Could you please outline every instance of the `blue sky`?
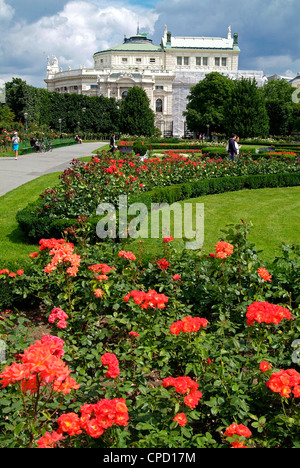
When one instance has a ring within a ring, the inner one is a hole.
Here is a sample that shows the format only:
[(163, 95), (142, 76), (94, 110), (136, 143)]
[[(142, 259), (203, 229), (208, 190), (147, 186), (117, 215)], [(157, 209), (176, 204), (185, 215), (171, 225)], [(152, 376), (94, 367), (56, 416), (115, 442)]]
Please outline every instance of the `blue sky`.
[(232, 32), (239, 32), (240, 57), (239, 68), (245, 70), (262, 70), (268, 76), (275, 73), (293, 76), (300, 71), (300, 45), (299, 22), (300, 0), (125, 0), (114, 0), (109, 2), (102, 0), (0, 0), (0, 28), (1, 32), (0, 51), (0, 84), (14, 77), (20, 77), (33, 86), (45, 87), (46, 66), (47, 56), (57, 56), (61, 68), (66, 70), (69, 66), (74, 69), (82, 65), (93, 67), (93, 53), (123, 42), (124, 35), (129, 36), (135, 33), (139, 22), (141, 31), (148, 32), (156, 45), (160, 43), (165, 23), (174, 36), (211, 36), (226, 37), (228, 25), (232, 27)]

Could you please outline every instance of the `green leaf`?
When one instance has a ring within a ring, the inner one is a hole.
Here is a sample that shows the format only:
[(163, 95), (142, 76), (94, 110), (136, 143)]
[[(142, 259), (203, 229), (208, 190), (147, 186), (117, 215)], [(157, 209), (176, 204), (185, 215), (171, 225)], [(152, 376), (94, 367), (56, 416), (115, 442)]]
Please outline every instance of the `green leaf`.
[(21, 432), (25, 425), (25, 423), (21, 422), (15, 427), (14, 432), (14, 434), (17, 436)]

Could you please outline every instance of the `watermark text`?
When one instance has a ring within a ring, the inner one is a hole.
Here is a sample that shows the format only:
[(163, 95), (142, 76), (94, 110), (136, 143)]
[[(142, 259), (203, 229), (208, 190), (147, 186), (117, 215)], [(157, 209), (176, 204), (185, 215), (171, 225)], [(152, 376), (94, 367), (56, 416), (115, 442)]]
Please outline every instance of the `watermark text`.
[(140, 238), (145, 239), (156, 239), (172, 235), (175, 239), (184, 239), (186, 249), (197, 249), (201, 248), (204, 242), (204, 203), (174, 203), (170, 205), (166, 203), (152, 203), (150, 210), (144, 203), (135, 203), (128, 206), (128, 200), (127, 195), (120, 195), (117, 208), (113, 203), (100, 203), (96, 212), (97, 216), (102, 216), (96, 227), (97, 236), (101, 239), (114, 238), (126, 239), (129, 238), (136, 239)]

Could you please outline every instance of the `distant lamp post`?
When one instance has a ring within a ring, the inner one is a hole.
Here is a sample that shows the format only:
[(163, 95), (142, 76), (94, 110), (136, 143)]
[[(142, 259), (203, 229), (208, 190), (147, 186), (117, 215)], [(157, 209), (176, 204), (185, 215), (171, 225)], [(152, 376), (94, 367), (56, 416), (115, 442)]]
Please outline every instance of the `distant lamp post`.
[(24, 113), (25, 125), (25, 144), (27, 148), (27, 125), (28, 113), (26, 112)]
[(61, 127), (62, 119), (61, 118), (58, 120), (59, 124), (59, 129), (60, 137), (61, 139)]

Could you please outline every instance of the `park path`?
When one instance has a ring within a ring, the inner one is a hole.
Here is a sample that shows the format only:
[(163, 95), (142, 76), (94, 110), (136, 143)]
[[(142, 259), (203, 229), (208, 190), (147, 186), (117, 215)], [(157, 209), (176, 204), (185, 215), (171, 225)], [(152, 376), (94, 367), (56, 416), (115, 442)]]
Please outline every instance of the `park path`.
[(91, 156), (93, 151), (107, 144), (107, 142), (93, 142), (89, 143), (78, 144), (60, 148), (54, 149), (50, 152), (42, 153), (32, 153), (27, 155), (19, 156), (17, 160), (13, 157), (0, 157), (0, 195), (1, 196), (22, 185), (43, 175), (55, 172), (60, 172), (66, 169), (74, 158), (78, 158), (87, 156)]

